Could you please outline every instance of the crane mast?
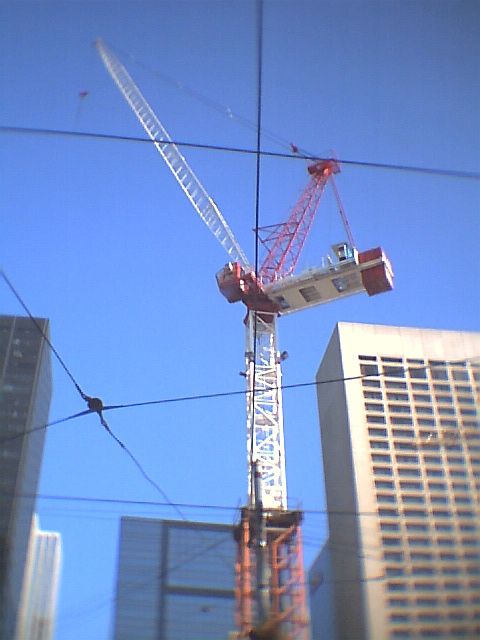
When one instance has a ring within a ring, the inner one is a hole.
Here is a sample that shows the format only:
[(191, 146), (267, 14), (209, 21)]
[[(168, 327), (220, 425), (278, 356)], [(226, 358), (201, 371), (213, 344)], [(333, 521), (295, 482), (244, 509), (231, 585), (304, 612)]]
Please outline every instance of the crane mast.
[[(248, 505), (241, 510), (240, 523), (234, 528), (237, 542), (236, 587), (238, 638), (266, 638), (288, 640), (309, 640), (301, 532), (302, 511), (288, 509), (286, 482), (281, 373), (281, 363), (287, 355), (278, 348), (277, 321), (280, 316), (362, 292), (374, 295), (393, 289), (393, 274), (390, 263), (381, 248), (357, 252), (333, 177), (341, 168), (335, 159), (314, 161), (308, 168), (310, 183), (286, 222), (259, 230), (268, 255), (256, 275), (214, 201), (208, 194), (126, 70), (100, 39), (95, 44), (106, 68), (198, 214), (228, 254), (230, 260), (216, 275), (218, 287), (229, 302), (243, 301), (247, 309), (245, 324), (245, 365), (247, 418)], [(333, 260), (329, 255), (327, 263), (294, 275), (294, 270), (312, 224), (323, 192), (330, 180), (348, 239), (333, 246)]]

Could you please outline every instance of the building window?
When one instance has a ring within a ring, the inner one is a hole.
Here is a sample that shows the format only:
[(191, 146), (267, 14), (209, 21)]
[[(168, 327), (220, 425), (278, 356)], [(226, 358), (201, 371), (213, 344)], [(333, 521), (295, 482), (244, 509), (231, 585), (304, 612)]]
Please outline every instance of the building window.
[(448, 374), (445, 365), (447, 363), (443, 362), (429, 361), (430, 373), (432, 380), (448, 380)]
[(401, 546), (401, 538), (397, 537), (385, 536), (382, 537), (382, 542), (384, 546), (392, 547), (390, 546), (397, 546), (395, 547)]
[(375, 376), (379, 374), (378, 366), (375, 364), (367, 364), (361, 363), (360, 365), (360, 369), (361, 375), (370, 376)]
[(403, 504), (424, 504), (425, 502), (425, 497), (422, 495), (402, 495), (402, 500)]
[(435, 391), (450, 392), (450, 386), (449, 384), (441, 383), (435, 383), (434, 382), (433, 387)]
[(431, 395), (427, 394), (414, 393), (413, 395), (413, 399), (418, 402), (429, 403), (431, 403)]
[(427, 405), (415, 405), (415, 410), (417, 414), (433, 414), (433, 409), (431, 406)]
[(437, 538), (437, 543), (439, 547), (451, 547), (455, 546), (455, 542), (453, 538)]
[(438, 403), (453, 404), (453, 399), (451, 395), (441, 394), (435, 394), (435, 398)]
[(439, 509), (435, 508), (434, 510), (433, 508), (433, 516), (437, 518), (442, 518), (449, 519), (451, 516), (450, 511), (443, 509)]
[(390, 508), (381, 507), (378, 509), (378, 513), (380, 517), (398, 517), (398, 511), (399, 510)]
[(452, 372), (452, 376), (455, 381), (468, 381), (469, 379), (467, 370), (455, 370), (455, 368)]
[(385, 424), (386, 422), (385, 416), (381, 415), (367, 415), (367, 420), (369, 423), (378, 424)]
[(421, 523), (406, 523), (406, 530), (409, 532), (428, 532), (429, 528), (427, 524)]
[(397, 566), (386, 566), (385, 569), (385, 573), (386, 577), (397, 577), (402, 576), (404, 575), (404, 571), (403, 567)]
[(394, 489), (394, 485), (393, 481), (383, 480), (375, 480), (375, 487), (378, 489)]
[(415, 565), (417, 566), (412, 566), (412, 570), (411, 572), (413, 576), (418, 576), (416, 577), (425, 576), (431, 576), (435, 574), (435, 570), (433, 567), (426, 565)]
[(439, 613), (429, 612), (421, 612), (418, 614), (418, 618), (420, 622), (435, 622), (440, 620), (441, 618)]
[(410, 451), (415, 451), (417, 450), (417, 446), (416, 442), (404, 441), (399, 440), (401, 441), (394, 441), (394, 446), (395, 450)]
[(427, 517), (427, 512), (423, 509), (417, 509), (405, 508), (404, 510), (404, 514), (406, 518), (418, 518), (418, 519)]
[(377, 494), (377, 502), (380, 504), (395, 504), (396, 502), (396, 496), (393, 494)]
[[(454, 576), (460, 574), (460, 570), (458, 566), (445, 566), (443, 567), (442, 568), (442, 575)], [(446, 554), (440, 554), (443, 555), (448, 555)]]
[(409, 377), (412, 379), (426, 379), (427, 377), (427, 370), (425, 366), (416, 366), (414, 367), (409, 367), (408, 369)]
[(372, 391), (366, 390), (363, 392), (364, 398), (369, 399), (377, 399), (381, 400), (382, 398), (382, 393), (378, 391)]
[(419, 537), (415, 536), (414, 538), (413, 536), (408, 538), (408, 544), (411, 546), (416, 546), (427, 547), (431, 545), (431, 541), (430, 538), (426, 537)]
[(421, 472), (418, 468), (414, 468), (402, 467), (403, 468), (399, 468), (397, 472), (400, 477), (419, 477), (421, 476)]
[(381, 385), (379, 380), (371, 379), (363, 379), (362, 381), (362, 385), (363, 387), (367, 387), (380, 388)]
[(382, 522), (381, 521), (380, 526), (381, 531), (395, 532), (399, 530), (399, 526), (397, 523), (387, 522)]
[(402, 425), (409, 426), (413, 425), (413, 421), (411, 417), (407, 416), (390, 416), (390, 421), (392, 425)]
[(408, 607), (409, 605), (409, 600), (406, 598), (391, 597), (390, 599), (389, 597), (388, 603), (390, 607)]
[(457, 477), (466, 477), (467, 475), (466, 471), (461, 469), (450, 469), (449, 471), (450, 475), (452, 478)]
[(385, 386), (389, 389), (407, 389), (407, 384), (404, 382), (389, 380), (385, 381)]
[(428, 426), (435, 427), (435, 420), (430, 418), (417, 418), (418, 425), (421, 426)]
[(384, 365), (383, 366), (383, 374), (386, 376), (391, 377), (404, 378), (405, 376), (405, 370), (402, 366)]
[(364, 402), (365, 410), (368, 411), (374, 411), (383, 412), (384, 410), (384, 405), (380, 403), (366, 402), (365, 404)]
[(412, 382), (411, 385), (412, 389), (420, 391), (427, 391), (429, 390), (429, 386), (428, 383), (414, 382)]
[(405, 413), (410, 414), (411, 412), (411, 408), (409, 405), (405, 404), (406, 405), (398, 404), (388, 404), (388, 408), (391, 413)]
[(417, 591), (436, 591), (437, 587), (436, 583), (432, 582), (415, 582), (414, 585), (414, 589)]
[(447, 487), (445, 483), (441, 482), (429, 482), (428, 485), (430, 491), (445, 491)]
[(396, 459), (397, 463), (418, 464), (419, 460), (418, 456), (416, 455), (397, 454)]
[(373, 470), (374, 475), (381, 476), (386, 476), (390, 477), (393, 476), (393, 470), (389, 467), (374, 467)]
[(438, 407), (438, 411), (439, 415), (455, 415), (455, 409), (451, 407)]
[(394, 392), (387, 392), (387, 399), (393, 401), (409, 402), (409, 398), (408, 393)]
[(378, 449), (385, 450), (389, 450), (389, 442), (386, 440), (370, 440), (370, 447), (371, 449), (380, 450)]
[(414, 438), (415, 434), (413, 430), (405, 429), (393, 429), (392, 432), (394, 437), (409, 438)]
[(387, 430), (383, 428), (368, 427), (368, 432), (369, 436), (378, 437), (387, 437)]
[(390, 463), (391, 461), (390, 455), (386, 454), (373, 453), (371, 454), (372, 460), (373, 462), (377, 462)]
[(407, 481), (400, 481), (400, 488), (404, 490), (423, 490), (423, 483), (421, 482)]
[(444, 470), (442, 469), (427, 469), (426, 472), (427, 477), (443, 477), (444, 475)]
[(395, 613), (390, 615), (390, 621), (393, 623), (404, 623), (409, 622), (410, 618), (408, 614), (399, 614)]

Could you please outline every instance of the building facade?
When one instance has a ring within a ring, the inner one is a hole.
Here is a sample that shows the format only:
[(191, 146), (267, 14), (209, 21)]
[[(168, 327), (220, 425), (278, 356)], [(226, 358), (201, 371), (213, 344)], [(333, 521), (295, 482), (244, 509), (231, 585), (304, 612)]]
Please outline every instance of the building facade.
[(38, 526), (38, 518), (35, 513), (32, 522), (28, 551), (23, 582), (22, 592), (16, 629), (16, 640), (52, 640), (54, 633), (61, 562), (61, 538), (59, 533), (40, 530)]
[(0, 316), (0, 549), (0, 605), (1, 637), (10, 640), (15, 636), (15, 627), (20, 599), (31, 526), (45, 440), (45, 429), (33, 429), (47, 425), (52, 392), (51, 355), (48, 345), (43, 338), (38, 327), (48, 336), (49, 322), (45, 319), (36, 319), (37, 327), (29, 317)]
[[(338, 636), (341, 640), (416, 638), (469, 638), (480, 637), (480, 334), (476, 333), (339, 323), (334, 331), (316, 377), (325, 481), (329, 517), (330, 585), (318, 584), (315, 598), (332, 587)], [(312, 629), (315, 640), (323, 638), (321, 627)]]
[(226, 640), (234, 627), (234, 594), (236, 548), (232, 525), (151, 519), (132, 517), (122, 517), (121, 524), (115, 611), (115, 628), (114, 637), (119, 640)]

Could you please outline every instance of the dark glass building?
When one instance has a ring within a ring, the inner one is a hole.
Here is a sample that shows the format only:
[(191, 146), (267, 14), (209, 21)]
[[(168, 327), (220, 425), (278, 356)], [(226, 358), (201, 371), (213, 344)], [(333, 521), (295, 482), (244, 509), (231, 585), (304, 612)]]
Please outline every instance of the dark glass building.
[(236, 548), (232, 525), (123, 517), (121, 523), (115, 615), (115, 640), (226, 640), (235, 628), (234, 617), (234, 593)]
[(10, 640), (14, 637), (31, 526), (44, 446), (45, 429), (32, 430), (47, 423), (52, 393), (51, 352), (38, 327), (48, 336), (49, 324), (48, 319), (36, 319), (37, 327), (29, 317), (0, 316), (0, 637), (4, 640)]

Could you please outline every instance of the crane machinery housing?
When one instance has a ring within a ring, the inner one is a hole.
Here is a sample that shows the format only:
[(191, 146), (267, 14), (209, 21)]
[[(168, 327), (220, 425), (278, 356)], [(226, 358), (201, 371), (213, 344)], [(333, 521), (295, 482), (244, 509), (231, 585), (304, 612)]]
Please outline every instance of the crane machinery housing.
[[(278, 348), (277, 319), (281, 316), (363, 292), (373, 295), (392, 290), (393, 274), (389, 260), (380, 247), (361, 252), (357, 251), (333, 177), (340, 172), (340, 164), (335, 158), (314, 160), (308, 165), (309, 183), (286, 222), (257, 230), (267, 255), (256, 274), (217, 206), (200, 182), (124, 67), (100, 39), (95, 44), (106, 68), (198, 214), (228, 254), (229, 262), (215, 275), (219, 290), (231, 304), (240, 301), (246, 306), (245, 331), (247, 438), (248, 500), (235, 531), (237, 543), (236, 590), (238, 638), (281, 638), (285, 640), (308, 640), (309, 634), (301, 534), (302, 511), (288, 509), (286, 483), (281, 374), (281, 363), (285, 356)], [(332, 255), (327, 256), (326, 264), (294, 274), (295, 268), (313, 222), (323, 193), (328, 183), (332, 185), (345, 231), (345, 239), (332, 246)]]

